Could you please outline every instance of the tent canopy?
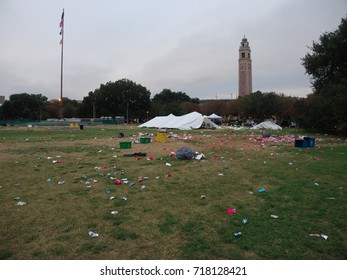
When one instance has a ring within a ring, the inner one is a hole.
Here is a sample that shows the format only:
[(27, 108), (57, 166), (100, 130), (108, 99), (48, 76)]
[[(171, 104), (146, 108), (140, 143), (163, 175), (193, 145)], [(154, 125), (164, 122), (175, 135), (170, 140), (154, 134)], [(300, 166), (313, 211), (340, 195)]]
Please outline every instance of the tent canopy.
[(214, 113), (208, 116), (209, 119), (222, 119), (222, 117), (218, 115), (217, 115)]
[(263, 122), (259, 124), (252, 127), (251, 129), (264, 129), (279, 130), (283, 130), (281, 129), (283, 128), (278, 125), (270, 121), (267, 121)]
[(167, 116), (160, 116), (156, 117), (141, 125), (138, 127), (163, 128), (171, 128), (175, 129), (186, 130), (197, 129), (202, 127), (209, 128), (219, 128), (219, 126), (215, 124), (206, 117), (201, 114), (197, 112), (193, 112), (182, 116), (175, 116), (171, 114)]

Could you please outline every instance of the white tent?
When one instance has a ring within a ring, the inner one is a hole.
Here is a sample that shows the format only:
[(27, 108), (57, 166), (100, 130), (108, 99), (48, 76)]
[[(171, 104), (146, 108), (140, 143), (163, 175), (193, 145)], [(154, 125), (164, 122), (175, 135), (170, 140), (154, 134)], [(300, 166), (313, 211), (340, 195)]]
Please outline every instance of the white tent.
[(217, 115), (214, 113), (210, 115), (207, 117), (210, 119), (222, 119), (222, 117)]
[(185, 130), (197, 129), (202, 127), (209, 128), (219, 128), (219, 126), (215, 124), (206, 117), (201, 114), (197, 112), (193, 112), (182, 116), (175, 116), (172, 114), (165, 116), (156, 117), (145, 123), (139, 126), (141, 128), (146, 127), (165, 128), (169, 128)]
[(252, 127), (251, 129), (262, 129), (279, 130), (283, 130), (281, 129), (283, 128), (278, 125), (270, 121), (267, 121), (263, 122), (259, 124)]

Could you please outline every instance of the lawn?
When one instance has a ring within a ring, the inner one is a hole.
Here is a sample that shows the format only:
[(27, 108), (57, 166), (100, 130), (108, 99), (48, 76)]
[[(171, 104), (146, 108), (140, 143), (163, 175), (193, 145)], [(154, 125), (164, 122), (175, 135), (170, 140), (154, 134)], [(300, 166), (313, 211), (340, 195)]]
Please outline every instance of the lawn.
[[(122, 126), (87, 126), (84, 130), (48, 127), (35, 128), (31, 131), (18, 127), (0, 128), (0, 206), (0, 259), (211, 259), (258, 259), (262, 260), (283, 259), (347, 259), (347, 224), (346, 220), (347, 190), (347, 141), (341, 138), (295, 130), (284, 130), (280, 132), (271, 132), (274, 138), (262, 138), (263, 131), (204, 130), (188, 131), (172, 131), (176, 135), (165, 143), (156, 142), (156, 130)], [(203, 160), (178, 160), (170, 155), (183, 145), (203, 154), (207, 157)], [(292, 134), (316, 137), (315, 149), (294, 148)], [(138, 138), (138, 132), (149, 133), (150, 144), (132, 144), (131, 149), (120, 149), (119, 142)], [(124, 154), (147, 153), (144, 157), (124, 157)], [(235, 214), (228, 214), (226, 209), (237, 209)], [(120, 132), (125, 133), (126, 139), (117, 138)], [(123, 184), (115, 185), (116, 179), (123, 180)], [(97, 237), (90, 237), (89, 232), (98, 233)], [(241, 236), (235, 237), (236, 232), (241, 232)]]

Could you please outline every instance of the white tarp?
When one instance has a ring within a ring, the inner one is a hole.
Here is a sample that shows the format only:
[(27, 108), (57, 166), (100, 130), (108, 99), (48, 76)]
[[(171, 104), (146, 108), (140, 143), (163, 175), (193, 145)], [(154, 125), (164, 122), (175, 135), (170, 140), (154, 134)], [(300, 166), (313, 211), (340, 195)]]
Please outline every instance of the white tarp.
[(278, 125), (270, 121), (266, 121), (264, 122), (263, 122), (259, 124), (252, 127), (250, 128), (253, 129), (262, 129), (279, 130), (283, 130), (281, 129), (283, 128)]
[(202, 126), (206, 128), (219, 128), (219, 126), (215, 124), (206, 117), (201, 114), (197, 112), (193, 112), (182, 116), (175, 116), (171, 114), (167, 116), (156, 117), (138, 127), (145, 127), (166, 128), (170, 128), (184, 130), (188, 130), (201, 128)]

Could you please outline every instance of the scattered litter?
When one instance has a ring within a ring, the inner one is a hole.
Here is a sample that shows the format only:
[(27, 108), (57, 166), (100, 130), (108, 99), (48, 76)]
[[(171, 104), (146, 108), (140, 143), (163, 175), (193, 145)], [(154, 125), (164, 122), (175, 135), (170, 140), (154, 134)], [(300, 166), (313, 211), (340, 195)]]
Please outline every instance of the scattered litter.
[(319, 183), (314, 183), (315, 186), (319, 186)]
[(200, 198), (202, 199), (206, 199), (206, 196), (205, 195), (201, 195)]
[(321, 234), (321, 237), (326, 240), (328, 239), (328, 235)]
[(15, 204), (18, 206), (23, 206), (27, 204), (27, 203), (23, 201), (19, 201)]
[(236, 209), (234, 208), (230, 208), (226, 210), (226, 212), (228, 215), (232, 215), (236, 213)]
[(168, 173), (169, 174), (165, 174), (165, 177), (171, 177), (172, 175)]
[(109, 198), (111, 199), (109, 200), (114, 200), (116, 198), (113, 196)]
[(315, 157), (314, 159), (315, 161), (319, 161), (321, 159), (319, 157)]
[(204, 154), (202, 153), (195, 156), (196, 161), (197, 160), (205, 159), (206, 158)]
[(328, 200), (335, 200), (335, 198), (333, 197), (327, 197)]
[(326, 240), (328, 239), (328, 235), (315, 233), (310, 233), (309, 236), (314, 237), (321, 237)]
[(20, 200), (21, 197), (18, 196), (13, 199), (15, 200)]
[(130, 186), (134, 186), (135, 184), (135, 182), (130, 182)]
[(191, 148), (185, 147), (180, 147), (176, 152), (176, 157), (177, 159), (186, 160), (193, 159), (196, 154)]
[(65, 181), (59, 181), (58, 184), (59, 185), (65, 184)]
[(92, 231), (89, 231), (89, 236), (93, 238), (100, 236), (99, 235), (99, 234)]
[(122, 155), (125, 157), (146, 157), (146, 153), (145, 153), (137, 152), (139, 153), (127, 154)]
[(111, 214), (114, 215), (118, 214), (118, 211), (111, 211)]
[(148, 159), (146, 160), (153, 161), (153, 157), (151, 156), (146, 158)]
[(240, 232), (235, 232), (234, 235), (236, 237), (241, 237), (242, 233)]
[(171, 164), (170, 163), (166, 163), (166, 167), (167, 166), (171, 167)]
[(139, 188), (142, 190), (145, 189), (145, 185), (143, 185)]
[(263, 193), (267, 191), (263, 188), (261, 188), (257, 191), (260, 193)]
[(223, 173), (219, 173), (218, 176), (224, 176), (224, 174)]
[(247, 217), (246, 219), (245, 217), (242, 221), (243, 224), (246, 224), (248, 221)]
[(269, 217), (276, 219), (278, 219), (280, 217), (276, 215), (272, 215)]
[(120, 199), (124, 201), (128, 200), (127, 199), (127, 197), (123, 196), (121, 196)]
[(112, 192), (108, 189), (104, 191), (107, 193), (111, 193)]
[(148, 176), (144, 176), (143, 178), (144, 180), (148, 180), (150, 178)]
[(52, 178), (48, 178), (47, 181), (48, 182), (52, 182)]
[(91, 185), (87, 185), (86, 187), (87, 189), (93, 187)]
[(255, 194), (251, 191), (247, 192), (251, 195)]
[(118, 179), (116, 179), (115, 182), (116, 185), (121, 185), (121, 181)]
[(143, 182), (143, 178), (141, 177), (139, 177), (138, 182)]

